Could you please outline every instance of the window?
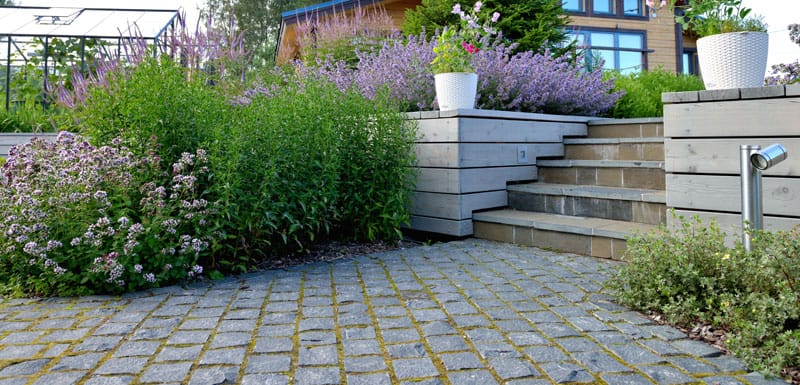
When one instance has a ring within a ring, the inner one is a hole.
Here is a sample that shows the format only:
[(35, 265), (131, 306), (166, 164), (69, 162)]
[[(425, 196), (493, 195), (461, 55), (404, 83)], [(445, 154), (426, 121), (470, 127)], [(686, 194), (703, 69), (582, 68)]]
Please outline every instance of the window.
[(682, 70), (684, 74), (688, 74), (699, 75), (699, 65), (697, 53), (696, 49), (688, 48), (684, 50), (682, 56), (683, 65), (682, 66)]
[(611, 17), (643, 17), (647, 16), (646, 10), (644, 4), (644, 0), (565, 0), (562, 7), (568, 12), (585, 14), (594, 16)]
[(573, 12), (584, 12), (585, 10), (583, 5), (584, 5), (585, 0), (567, 0), (563, 2), (563, 7), (566, 11)]
[(583, 29), (568, 31), (568, 36), (580, 47), (585, 47), (589, 51), (587, 64), (591, 66), (603, 60), (603, 69), (611, 69), (618, 70), (623, 74), (639, 72), (646, 68), (645, 61), (646, 46), (645, 41), (645, 33), (638, 31), (611, 31)]

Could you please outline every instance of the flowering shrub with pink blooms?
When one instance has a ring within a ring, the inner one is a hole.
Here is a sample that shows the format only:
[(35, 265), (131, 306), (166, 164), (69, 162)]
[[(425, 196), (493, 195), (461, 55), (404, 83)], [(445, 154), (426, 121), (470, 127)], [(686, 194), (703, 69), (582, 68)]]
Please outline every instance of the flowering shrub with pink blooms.
[(13, 148), (0, 174), (0, 214), (4, 219), (0, 224), (0, 281), (27, 294), (42, 295), (79, 295), (95, 293), (115, 293), (177, 282), (198, 277), (203, 272), (198, 260), (208, 252), (215, 233), (210, 224), (214, 211), (199, 186), (208, 173), (205, 151), (186, 153), (172, 165), (169, 175), (163, 172), (157, 155), (138, 157), (115, 141), (109, 146), (93, 147), (83, 137), (62, 131), (53, 143), (38, 138)]
[(449, 26), (445, 28), (438, 37), (438, 44), (432, 48), (436, 55), (432, 63), (433, 73), (462, 72), (473, 72), (472, 56), (482, 49), (487, 37), (498, 34), (492, 25), (497, 22), (500, 16), (499, 12), (494, 12), (489, 19), (480, 24), (482, 5), (482, 1), (477, 1), (469, 12), (462, 11), (460, 3), (455, 3), (451, 13), (459, 15), (461, 25), (457, 28)]

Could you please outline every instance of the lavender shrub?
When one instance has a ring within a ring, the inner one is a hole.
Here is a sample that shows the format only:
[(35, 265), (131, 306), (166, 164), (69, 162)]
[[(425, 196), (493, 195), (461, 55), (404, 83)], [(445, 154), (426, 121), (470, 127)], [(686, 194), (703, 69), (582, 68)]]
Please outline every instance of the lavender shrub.
[[(530, 52), (512, 53), (514, 47), (495, 42), (473, 56), (473, 65), (479, 77), (477, 108), (513, 111), (562, 114), (599, 115), (613, 107), (620, 94), (612, 91), (614, 85), (613, 80), (603, 81), (601, 68), (588, 71), (580, 64), (584, 58), (552, 57), (549, 53), (537, 54)], [(353, 70), (341, 62), (322, 61), (311, 67), (298, 63), (300, 73), (309, 76), (315, 76), (328, 79), (342, 89), (355, 86), (368, 98), (373, 98), (383, 89), (388, 89), (389, 96), (405, 111), (427, 110), (435, 106), (434, 79), (429, 63), (433, 60), (435, 41), (429, 41), (423, 36), (413, 36), (404, 41), (386, 42), (378, 53), (360, 53), (358, 66)]]
[(488, 49), (478, 52), (473, 58), (475, 68), (479, 78), (478, 108), (512, 111), (596, 116), (613, 107), (620, 95), (612, 91), (614, 84), (613, 80), (602, 81), (602, 68), (587, 71), (580, 65), (584, 59), (581, 55), (572, 62), (568, 56), (553, 57), (547, 51), (543, 54), (536, 54), (530, 51), (512, 54), (514, 47), (496, 43)]
[(79, 295), (95, 293), (115, 293), (166, 284), (197, 277), (203, 270), (196, 262), (208, 251), (213, 237), (209, 217), (213, 211), (202, 197), (199, 178), (205, 178), (208, 171), (204, 151), (185, 155), (172, 166), (172, 175), (163, 175), (157, 156), (138, 157), (117, 142), (110, 146), (94, 147), (79, 136), (62, 131), (53, 144), (37, 138), (12, 149), (0, 175), (0, 216), (6, 219), (0, 224), (0, 249), (5, 254), (0, 263), (0, 279), (26, 294), (45, 295)]

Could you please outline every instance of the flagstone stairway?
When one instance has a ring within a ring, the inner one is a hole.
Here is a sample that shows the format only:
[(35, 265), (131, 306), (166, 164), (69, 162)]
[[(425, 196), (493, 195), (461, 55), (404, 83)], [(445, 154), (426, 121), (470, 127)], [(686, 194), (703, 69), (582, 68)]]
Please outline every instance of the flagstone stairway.
[(536, 183), (510, 184), (508, 188), (508, 208), (473, 213), (474, 237), (553, 249), (562, 251), (608, 258), (620, 258), (626, 249), (625, 237), (635, 233), (650, 231), (666, 221), (663, 124), (661, 119), (628, 119), (589, 122), (587, 137), (564, 138), (564, 157), (537, 160), (538, 176)]

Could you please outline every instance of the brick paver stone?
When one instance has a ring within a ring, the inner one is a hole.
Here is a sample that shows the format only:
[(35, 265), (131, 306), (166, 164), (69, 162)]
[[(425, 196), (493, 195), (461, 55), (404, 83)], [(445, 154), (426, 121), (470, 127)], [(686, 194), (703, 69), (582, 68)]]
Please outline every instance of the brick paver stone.
[(533, 385), (602, 382), (617, 385), (713, 383), (726, 384), (777, 385), (785, 382), (750, 372), (742, 361), (706, 344), (688, 339), (685, 333), (666, 325), (657, 325), (643, 315), (619, 305), (601, 287), (619, 265), (615, 262), (479, 240), (468, 239), (339, 259), (209, 281), (122, 295), (40, 300), (0, 298), (0, 385), (115, 385), (139, 383), (182, 384), (311, 385), (347, 383), (351, 385), (471, 385)]

